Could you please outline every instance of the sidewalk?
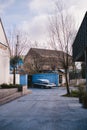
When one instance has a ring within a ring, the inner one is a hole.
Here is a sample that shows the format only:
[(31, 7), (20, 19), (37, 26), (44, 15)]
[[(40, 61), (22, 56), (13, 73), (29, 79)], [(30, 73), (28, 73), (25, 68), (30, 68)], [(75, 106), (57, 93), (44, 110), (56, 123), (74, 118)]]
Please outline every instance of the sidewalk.
[(87, 130), (87, 109), (82, 108), (82, 106), (79, 102), (78, 98), (74, 98), (66, 97), (61, 96), (61, 95), (66, 93), (66, 89), (64, 88), (56, 88), (52, 89), (30, 89), (32, 90), (32, 94), (29, 94), (11, 102), (1, 106), (0, 109), (0, 130)]

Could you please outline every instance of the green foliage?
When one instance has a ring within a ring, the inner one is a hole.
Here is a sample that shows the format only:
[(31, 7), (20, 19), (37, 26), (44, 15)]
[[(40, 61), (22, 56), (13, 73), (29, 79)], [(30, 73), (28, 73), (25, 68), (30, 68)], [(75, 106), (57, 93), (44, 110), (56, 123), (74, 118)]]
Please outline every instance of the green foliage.
[(16, 88), (23, 87), (21, 85), (17, 84), (16, 85), (10, 84), (4, 84), (6, 83), (0, 85), (1, 89), (7, 89)]
[(77, 90), (71, 90), (71, 93), (69, 94), (62, 95), (64, 96), (69, 97), (79, 97), (79, 91)]
[(79, 97), (79, 91), (77, 90), (71, 90), (71, 94), (70, 92), (71, 97)]
[(10, 63), (12, 67), (16, 67), (16, 63), (17, 65), (19, 58), (20, 60), (19, 56), (15, 56), (10, 59)]
[(72, 97), (79, 97), (79, 99), (83, 99), (82, 98), (84, 94), (84, 89), (83, 85), (78, 85), (77, 87), (79, 88), (75, 90), (71, 90), (70, 94), (66, 94), (63, 96)]
[(70, 94), (66, 94), (62, 96), (71, 97), (79, 97), (79, 102), (82, 103), (84, 109), (85, 107), (87, 110), (87, 92), (86, 92), (83, 84), (79, 85), (78, 86), (78, 90), (71, 90), (71, 93)]

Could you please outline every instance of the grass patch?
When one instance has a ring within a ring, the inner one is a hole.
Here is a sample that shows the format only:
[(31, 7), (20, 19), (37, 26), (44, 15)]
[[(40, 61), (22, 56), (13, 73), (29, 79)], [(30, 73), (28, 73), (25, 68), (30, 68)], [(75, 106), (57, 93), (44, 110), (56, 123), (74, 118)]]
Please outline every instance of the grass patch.
[(69, 94), (62, 95), (64, 96), (67, 97), (79, 97), (79, 91), (77, 90), (71, 90), (71, 93)]

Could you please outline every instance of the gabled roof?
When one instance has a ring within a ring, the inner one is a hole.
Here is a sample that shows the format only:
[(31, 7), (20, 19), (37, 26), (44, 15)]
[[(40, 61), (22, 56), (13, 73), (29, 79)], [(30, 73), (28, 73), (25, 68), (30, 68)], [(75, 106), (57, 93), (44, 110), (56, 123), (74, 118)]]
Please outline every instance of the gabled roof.
[(0, 19), (0, 44), (5, 45), (3, 46), (8, 46), (8, 42), (6, 34), (4, 28), (4, 26), (3, 26), (1, 18)]
[(65, 52), (55, 50), (41, 49), (35, 48), (31, 48), (27, 54), (26, 56), (30, 54), (31, 53), (35, 53), (42, 57), (59, 57), (63, 55), (64, 53)]
[[(33, 68), (32, 70), (34, 64), (36, 68), (34, 69), (39, 69), (40, 71), (47, 70), (57, 70), (61, 68), (61, 69), (64, 68), (64, 63), (66, 63), (66, 58), (67, 54), (62, 51), (53, 50), (43, 49), (35, 48), (31, 48), (27, 54), (24, 59), (24, 63), (25, 69), (27, 73), (33, 70)], [(68, 55), (69, 56), (68, 58), (69, 62), (69, 66), (71, 66), (72, 62), (72, 56)]]

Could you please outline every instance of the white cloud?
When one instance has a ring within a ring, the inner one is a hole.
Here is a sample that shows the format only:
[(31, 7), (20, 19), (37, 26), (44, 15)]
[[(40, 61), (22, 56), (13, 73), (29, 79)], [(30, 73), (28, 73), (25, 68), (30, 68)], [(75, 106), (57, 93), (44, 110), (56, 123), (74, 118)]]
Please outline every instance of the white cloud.
[[(48, 31), (48, 26), (47, 28), (48, 22), (48, 18), (49, 14), (52, 15), (54, 14), (55, 5), (55, 1), (57, 0), (30, 0), (32, 1), (28, 0), (30, 1), (28, 4), (29, 11), (30, 11), (32, 16), (31, 17), (31, 19), (27, 20), (25, 20), (21, 21), (20, 25), (20, 29), (21, 28), (25, 31), (29, 33), (30, 39), (33, 41), (37, 41), (41, 43), (43, 43), (40, 45), (46, 48), (46, 46), (47, 44), (42, 45), (44, 43), (48, 42), (47, 41)], [(76, 19), (76, 23), (80, 25), (81, 22), (84, 16), (85, 12), (87, 8), (87, 1), (85, 0), (84, 1), (83, 3), (83, 0), (76, 1), (78, 0), (70, 0), (68, 3), (67, 0), (62, 0), (66, 3), (67, 1), (67, 7), (64, 8), (69, 11), (75, 18)], [(33, 14), (34, 12), (34, 15), (32, 15)]]
[(75, 18), (78, 24), (80, 24), (82, 20), (87, 9), (87, 0), (84, 0), (84, 3), (83, 0), (78, 0), (80, 1), (74, 0), (67, 1), (69, 2), (66, 4), (67, 0), (60, 0), (62, 1), (58, 0), (52, 0), (54, 1), (50, 0), (31, 0), (30, 4), (29, 2), (29, 7), (32, 12), (35, 12), (36, 15), (41, 15), (46, 14), (46, 15), (50, 13), (51, 14), (53, 14), (55, 9), (55, 2), (58, 1), (58, 5), (59, 4), (63, 5), (64, 2), (65, 7), (64, 8), (69, 11), (71, 12), (71, 13)]
[(13, 4), (15, 0), (1, 0), (0, 3), (0, 14), (2, 14), (5, 10), (7, 8), (12, 4)]
[[(69, 13), (71, 13), (72, 16), (74, 16), (75, 20), (76, 20), (76, 24), (77, 24), (77, 29), (80, 25), (82, 21), (87, 10), (87, 1), (86, 0), (84, 0), (84, 3), (83, 0), (80, 0), (76, 2), (75, 0), (73, 5), (70, 6), (68, 9)], [(76, 4), (75, 4), (76, 3)]]
[(41, 15), (43, 16), (38, 16), (34, 17), (31, 21), (26, 21), (22, 22), (22, 24), (21, 25), (23, 30), (28, 32), (30, 36), (31, 39), (35, 41), (42, 42), (44, 42), (48, 39), (46, 39), (48, 31), (47, 28), (48, 30), (47, 26), (48, 22), (48, 16), (46, 15)]
[(50, 0), (33, 0), (28, 4), (30, 5), (28, 5), (31, 11), (34, 11), (38, 14), (42, 14), (43, 13), (47, 14), (48, 13), (52, 13), (54, 8), (55, 4), (54, 5), (55, 0), (54, 1)]
[[(32, 11), (34, 12), (35, 10), (36, 15), (31, 18), (33, 19), (29, 20), (26, 20), (22, 21), (19, 28), (21, 28), (25, 31), (28, 32), (31, 40), (36, 41), (42, 43), (42, 44), (47, 42), (48, 38), (47, 39), (48, 35), (48, 20), (49, 12), (51, 16), (54, 12), (55, 5), (55, 1), (57, 0), (54, 1), (50, 0), (31, 0), (30, 4), (29, 2), (29, 6), (31, 13)], [(47, 47), (46, 46), (45, 43), (43, 46)]]

